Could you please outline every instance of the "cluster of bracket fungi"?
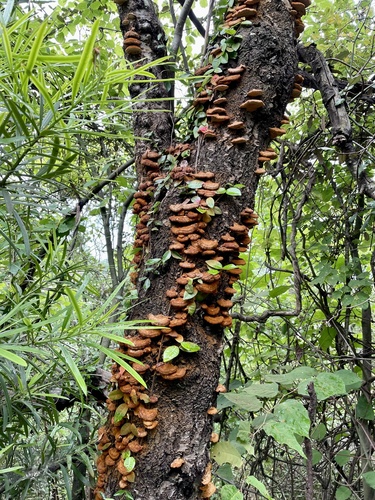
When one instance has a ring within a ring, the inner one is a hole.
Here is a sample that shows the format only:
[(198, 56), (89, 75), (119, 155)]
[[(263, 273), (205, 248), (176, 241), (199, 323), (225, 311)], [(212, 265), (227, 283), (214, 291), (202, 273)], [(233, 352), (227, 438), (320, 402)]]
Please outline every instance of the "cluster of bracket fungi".
[[(225, 233), (221, 235), (219, 240), (206, 237), (207, 227), (211, 219), (205, 211), (208, 207), (207, 198), (214, 200), (220, 187), (219, 183), (215, 181), (215, 173), (207, 171), (186, 173), (185, 181), (196, 180), (201, 181), (201, 188), (197, 188), (197, 200), (192, 201), (188, 200), (178, 204), (170, 205), (172, 214), (169, 218), (173, 240), (169, 248), (180, 253), (184, 258), (178, 263), (183, 272), (176, 280), (176, 286), (166, 291), (172, 309), (176, 311), (176, 316), (180, 318), (186, 318), (186, 310), (195, 299), (185, 297), (185, 286), (191, 284), (195, 292), (199, 292), (204, 299), (201, 303), (201, 307), (204, 311), (203, 319), (207, 324), (228, 327), (233, 323), (229, 311), (233, 304), (230, 297), (237, 292), (232, 286), (238, 279), (242, 271), (240, 266), (244, 265), (245, 261), (239, 257), (239, 253), (247, 251), (247, 247), (251, 240), (247, 232), (258, 223), (258, 215), (250, 208), (244, 209), (241, 213), (241, 224), (234, 222)], [(218, 261), (224, 266), (229, 263), (233, 264), (233, 268), (214, 274), (210, 273), (205, 261)], [(219, 285), (222, 279), (226, 279), (226, 285), (222, 295), (218, 297)]]
[[(240, 0), (235, 3), (233, 7), (228, 9), (225, 18), (224, 27), (229, 28), (233, 27), (247, 20), (253, 20), (257, 17), (260, 0)], [(311, 0), (303, 0), (295, 1), (289, 0), (291, 7), (290, 13), (295, 19), (295, 33), (297, 37), (304, 31), (304, 25), (301, 18), (306, 12), (306, 8), (311, 4)]]
[[(258, 222), (258, 215), (249, 207), (243, 209), (240, 214), (241, 220), (222, 230), (218, 240), (209, 236), (211, 217), (208, 213), (211, 205), (220, 203), (221, 184), (215, 180), (215, 172), (198, 171), (190, 166), (182, 153), (192, 147), (188, 144), (179, 144), (168, 149), (166, 153), (175, 156), (177, 163), (170, 173), (171, 178), (187, 185), (192, 181), (198, 181), (199, 185), (193, 197), (189, 196), (180, 202), (169, 206), (170, 240), (169, 250), (182, 256), (178, 264), (181, 271), (174, 285), (165, 292), (169, 303), (168, 314), (149, 314), (148, 318), (154, 326), (138, 328), (137, 335), (126, 338), (133, 344), (120, 344), (119, 351), (135, 359), (132, 363), (133, 370), (142, 376), (147, 372), (170, 382), (186, 377), (187, 367), (169, 362), (160, 362), (163, 349), (171, 343), (184, 341), (184, 329), (190, 314), (196, 314), (190, 307), (195, 301), (195, 292), (200, 298), (198, 303), (204, 322), (211, 328), (231, 326), (232, 322), (230, 310), (233, 305), (232, 297), (236, 292), (233, 285), (238, 280), (245, 262), (239, 254), (246, 252), (250, 241), (249, 232)], [(116, 468), (119, 475), (119, 488), (124, 489), (135, 480), (134, 470), (126, 468), (123, 457), (124, 452), (133, 455), (143, 450), (143, 441), (158, 425), (157, 396), (144, 388), (139, 381), (115, 362), (112, 368), (112, 382), (116, 387), (109, 395), (107, 405), (111, 415), (111, 422), (99, 429), (98, 450), (102, 451), (97, 461), (98, 480), (94, 500), (101, 500), (110, 468)], [(209, 126), (200, 127), (200, 132), (205, 139), (218, 139), (224, 128), (229, 147), (245, 145), (249, 140), (246, 136), (246, 113), (253, 113), (265, 106), (262, 88), (249, 89), (236, 117), (229, 116), (225, 107), (227, 100), (224, 93), (231, 87), (238, 84), (246, 70), (246, 66), (240, 65), (226, 69), (226, 74), (212, 76), (207, 84), (194, 99), (193, 106), (204, 106)], [(140, 162), (144, 175), (134, 196), (133, 212), (138, 216), (134, 246), (138, 250), (133, 259), (134, 270), (130, 279), (135, 285), (143, 258), (142, 252), (150, 240), (150, 224), (155, 182), (165, 177), (159, 166), (160, 152), (148, 150), (143, 153)], [(226, 14), (224, 27), (232, 27), (257, 16), (260, 0), (239, 0)], [(140, 36), (130, 27), (132, 14), (128, 14), (124, 25), (128, 26), (124, 39), (124, 51), (128, 56), (138, 58), (142, 53)], [(291, 13), (295, 19), (295, 31), (297, 38), (304, 28), (301, 18), (311, 0), (301, 0), (297, 2), (290, 1)], [(264, 163), (278, 158), (274, 148), (269, 147), (259, 152), (256, 175), (265, 174)], [(211, 479), (211, 464), (209, 463), (202, 481), (201, 498), (209, 498), (216, 491)], [(269, 139), (273, 140), (287, 132), (281, 127), (290, 121), (284, 116), (279, 127), (269, 128)], [(303, 76), (296, 75), (291, 97), (291, 101), (301, 95)], [(218, 261), (224, 269), (216, 273), (210, 273), (209, 261)], [(184, 458), (177, 458), (170, 464), (171, 468), (180, 468), (184, 462)], [(197, 76), (206, 74), (213, 66), (209, 64), (196, 72)], [(211, 53), (212, 58), (221, 55), (221, 48), (215, 48)], [(207, 412), (212, 415), (218, 410), (211, 407)], [(121, 5), (127, 0), (114, 0)]]

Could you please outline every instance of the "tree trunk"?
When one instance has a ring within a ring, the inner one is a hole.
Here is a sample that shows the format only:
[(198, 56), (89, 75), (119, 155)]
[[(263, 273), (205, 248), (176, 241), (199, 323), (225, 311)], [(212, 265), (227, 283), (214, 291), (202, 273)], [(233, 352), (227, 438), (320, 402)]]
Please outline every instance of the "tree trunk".
[[(173, 499), (178, 500), (209, 497), (214, 488), (209, 476), (209, 446), (214, 410), (207, 411), (215, 404), (224, 326), (231, 326), (230, 301), (241, 263), (239, 256), (249, 244), (248, 230), (257, 225), (257, 216), (252, 210), (258, 179), (262, 172), (264, 152), (280, 126), (294, 86), (297, 67), (296, 34), (302, 23), (291, 14), (291, 4), (285, 0), (261, 0), (255, 7), (258, 13), (248, 22), (234, 27), (242, 38), (240, 48), (218, 76), (240, 75), (236, 81), (226, 80), (228, 87), (215, 87), (221, 83), (207, 77), (203, 92), (207, 91), (211, 100), (202, 105), (205, 110), (219, 107), (208, 126), (217, 136), (209, 140), (204, 127), (198, 139), (182, 146), (173, 143), (173, 121), (168, 101), (141, 102), (134, 106), (134, 135), (141, 138), (136, 143), (136, 164), (140, 187), (135, 200), (134, 210), (139, 216), (135, 246), (140, 251), (135, 255), (133, 279), (138, 289), (139, 299), (132, 312), (132, 319), (148, 319), (150, 314), (167, 316), (171, 323), (153, 337), (147, 328), (133, 334), (133, 340), (147, 346), (137, 351), (122, 344), (121, 352), (134, 355), (149, 367), (143, 376), (147, 384), (147, 391), (115, 364), (113, 368), (113, 380), (124, 395), (123, 399), (107, 401), (110, 412), (107, 425), (100, 430), (99, 447), (103, 452), (98, 461), (99, 475), (96, 498), (111, 497), (120, 489), (129, 489), (135, 500)], [(164, 36), (151, 2), (144, 0), (130, 0), (119, 7), (121, 26), (125, 36), (126, 54), (132, 61), (141, 58), (151, 61), (166, 55)], [(149, 82), (132, 85), (132, 97), (165, 99), (168, 95), (166, 84)], [(182, 352), (170, 363), (161, 364), (165, 347), (178, 346), (182, 339), (200, 346), (198, 353)], [(260, 88), (262, 106), (253, 112), (239, 107), (250, 98), (247, 92)], [(135, 475), (127, 473), (121, 454), (130, 449), (136, 461)], [(208, 274), (209, 266), (215, 258), (223, 267), (231, 263), (235, 269), (222, 270), (216, 275)], [(114, 423), (115, 409), (125, 402), (129, 407), (126, 417)], [(158, 78), (168, 76), (168, 66), (157, 66), (152, 70)], [(227, 125), (236, 121), (244, 122), (244, 129), (230, 130)], [(172, 242), (182, 259), (169, 256), (168, 250)], [(236, 190), (224, 190), (241, 183), (240, 195)], [(174, 370), (179, 367), (172, 375), (162, 375), (163, 370)], [(120, 429), (126, 423), (134, 423), (138, 429), (128, 427)], [(143, 435), (146, 426), (147, 437), (133, 437), (138, 431)], [(215, 57), (207, 53), (207, 65)], [(242, 145), (231, 141), (243, 137)], [(223, 97), (227, 99), (216, 104), (212, 101)], [(159, 316), (155, 321), (164, 324)], [(158, 164), (154, 158), (159, 153)], [(191, 206), (175, 206), (187, 203)]]

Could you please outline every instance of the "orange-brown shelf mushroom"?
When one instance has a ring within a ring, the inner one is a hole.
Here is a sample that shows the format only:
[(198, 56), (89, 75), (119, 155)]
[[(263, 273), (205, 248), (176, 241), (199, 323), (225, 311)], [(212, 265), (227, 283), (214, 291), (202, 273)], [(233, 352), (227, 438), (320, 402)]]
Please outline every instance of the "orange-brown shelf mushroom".
[(269, 128), (269, 131), (270, 137), (272, 140), (276, 138), (277, 137), (284, 135), (286, 132), (286, 130), (281, 128), (275, 127), (271, 127), (273, 128)]
[(252, 98), (259, 97), (263, 95), (263, 90), (259, 89), (251, 89), (247, 94), (248, 97)]
[(261, 108), (264, 107), (264, 103), (262, 100), (256, 99), (250, 99), (241, 104), (240, 107), (241, 109), (245, 109), (246, 111), (251, 112), (256, 111), (256, 110)]
[(235, 121), (231, 123), (226, 127), (230, 130), (239, 130), (244, 128), (245, 126), (244, 122), (242, 121)]
[(246, 144), (248, 141), (249, 140), (245, 137), (238, 137), (231, 140), (231, 143), (237, 145)]

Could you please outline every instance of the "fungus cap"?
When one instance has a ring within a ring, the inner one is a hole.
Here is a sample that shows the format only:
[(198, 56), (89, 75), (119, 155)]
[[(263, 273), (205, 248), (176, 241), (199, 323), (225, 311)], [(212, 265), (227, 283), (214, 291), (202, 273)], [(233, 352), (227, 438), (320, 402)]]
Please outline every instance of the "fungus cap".
[(244, 109), (249, 112), (252, 112), (260, 108), (264, 107), (264, 103), (262, 100), (256, 99), (250, 99), (241, 104), (239, 108)]
[(131, 46), (127, 46), (125, 49), (126, 54), (131, 55), (139, 55), (142, 53), (142, 49), (139, 46), (135, 45), (129, 45)]
[(247, 94), (247, 96), (251, 98), (258, 97), (263, 95), (263, 90), (261, 89), (251, 89)]
[(246, 66), (242, 64), (241, 65), (234, 68), (228, 68), (228, 73), (232, 75), (235, 74), (240, 74), (244, 72), (246, 68)]
[(232, 144), (239, 145), (247, 143), (247, 138), (245, 137), (238, 137), (231, 140), (231, 142)]
[(226, 127), (231, 130), (236, 130), (243, 129), (245, 125), (243, 121), (236, 121), (231, 123)]
[(168, 375), (162, 375), (163, 379), (171, 381), (181, 379), (185, 377), (187, 369), (184, 367), (179, 367), (175, 373)]

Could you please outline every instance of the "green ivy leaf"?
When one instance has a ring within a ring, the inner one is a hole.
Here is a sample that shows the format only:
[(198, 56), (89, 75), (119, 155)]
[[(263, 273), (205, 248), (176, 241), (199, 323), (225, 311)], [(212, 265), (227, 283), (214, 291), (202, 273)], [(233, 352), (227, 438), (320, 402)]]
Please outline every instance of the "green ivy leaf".
[(222, 266), (221, 262), (214, 260), (207, 260), (206, 263), (209, 268), (217, 270), (221, 270), (223, 266)]
[(194, 302), (188, 306), (187, 311), (189, 315), (193, 315), (195, 313), (196, 309), (196, 303)]
[(206, 203), (209, 208), (214, 208), (215, 204), (214, 199), (212, 197), (208, 197), (206, 200)]
[(136, 462), (134, 457), (128, 456), (130, 457), (125, 458), (124, 461), (124, 465), (126, 469), (130, 472), (134, 469)]
[(124, 403), (117, 407), (114, 416), (114, 423), (119, 423), (126, 415), (128, 411), (128, 405)]
[(179, 355), (180, 351), (179, 347), (177, 346), (168, 346), (163, 353), (163, 360), (164, 362), (168, 362), (175, 358)]
[(191, 353), (196, 352), (197, 352), (201, 349), (200, 346), (195, 343), (186, 341), (182, 341), (184, 342), (181, 342), (180, 347), (183, 351)]
[(203, 184), (203, 181), (198, 180), (194, 180), (187, 183), (188, 188), (195, 190), (198, 189), (202, 188)]
[(226, 194), (233, 197), (241, 196), (242, 193), (241, 193), (240, 189), (233, 187), (229, 187), (231, 188), (226, 189)]
[(172, 254), (173, 253), (169, 250), (167, 250), (163, 255), (161, 260), (162, 262), (162, 264), (164, 264), (171, 258)]
[(122, 399), (124, 395), (120, 389), (117, 389), (112, 391), (108, 394), (108, 398), (112, 400), (113, 401)]

